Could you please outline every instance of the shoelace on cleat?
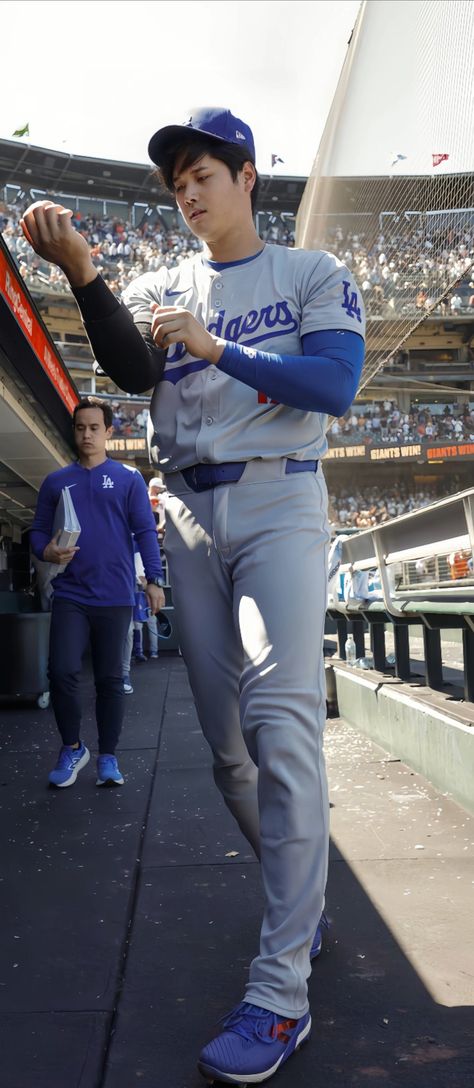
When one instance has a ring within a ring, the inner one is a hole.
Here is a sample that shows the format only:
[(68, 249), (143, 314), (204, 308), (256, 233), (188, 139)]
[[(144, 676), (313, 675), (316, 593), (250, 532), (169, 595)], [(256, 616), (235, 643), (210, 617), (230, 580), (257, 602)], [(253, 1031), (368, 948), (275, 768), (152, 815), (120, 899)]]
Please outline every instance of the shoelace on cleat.
[(118, 771), (118, 765), (117, 760), (112, 757), (108, 757), (104, 759), (99, 758), (99, 768), (101, 771), (106, 770), (110, 770), (114, 772)]
[[(288, 1041), (287, 1030), (294, 1026), (295, 1021), (286, 1020), (282, 1021), (282, 1017), (271, 1011), (263, 1009), (246, 1002), (242, 1002), (227, 1016), (222, 1021), (224, 1028), (232, 1031), (250, 1042), (256, 1038), (264, 1044), (272, 1044), (277, 1039), (282, 1042)], [(284, 1032), (280, 1031), (283, 1026)]]

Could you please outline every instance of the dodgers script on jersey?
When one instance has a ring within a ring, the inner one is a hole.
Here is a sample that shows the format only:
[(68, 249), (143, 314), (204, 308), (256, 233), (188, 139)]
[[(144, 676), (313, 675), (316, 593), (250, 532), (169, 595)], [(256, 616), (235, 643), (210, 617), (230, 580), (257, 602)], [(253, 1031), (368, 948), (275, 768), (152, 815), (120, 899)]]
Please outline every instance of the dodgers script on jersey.
[[(342, 329), (365, 335), (365, 315), (361, 296), (349, 270), (334, 256), (322, 251), (307, 251), (267, 244), (258, 255), (227, 266), (208, 261), (200, 254), (182, 262), (178, 267), (145, 274), (131, 283), (122, 296), (135, 321), (152, 323), (151, 304), (185, 307), (210, 332), (224, 339), (264, 351), (290, 355), (302, 355), (301, 337), (310, 332)], [(219, 368), (189, 354), (182, 343), (168, 348), (164, 376), (153, 392), (150, 414), (159, 443), (159, 466), (166, 474), (202, 462), (217, 463), (264, 458), (287, 457), (295, 459), (321, 458), (326, 450), (327, 416), (270, 402), (267, 397), (224, 373)]]

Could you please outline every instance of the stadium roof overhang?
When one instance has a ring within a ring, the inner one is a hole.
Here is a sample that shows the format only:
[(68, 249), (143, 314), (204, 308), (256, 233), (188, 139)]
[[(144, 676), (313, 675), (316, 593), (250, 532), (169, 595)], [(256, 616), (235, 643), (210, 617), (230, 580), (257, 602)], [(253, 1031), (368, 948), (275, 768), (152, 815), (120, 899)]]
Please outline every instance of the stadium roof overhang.
[[(0, 139), (0, 186), (14, 185), (27, 194), (33, 189), (53, 193), (62, 193), (73, 196), (88, 196), (103, 200), (123, 201), (130, 205), (141, 203), (174, 207), (174, 202), (170, 194), (163, 190), (156, 176), (156, 169), (151, 163), (143, 164), (93, 158), (46, 149), (19, 142)], [(261, 175), (261, 194), (265, 210), (272, 208), (279, 212), (296, 214), (306, 182), (306, 178)]]
[[(374, 215), (374, 208), (384, 208), (386, 213), (397, 213), (412, 215), (416, 213), (431, 214), (451, 208), (453, 199), (452, 188), (447, 182), (447, 176), (434, 177), (430, 175), (398, 176), (334, 177), (315, 175), (309, 178), (305, 186), (305, 200), (315, 194), (313, 214), (334, 215)], [(474, 208), (474, 173), (456, 175), (457, 182), (463, 184), (463, 208)], [(409, 212), (406, 212), (408, 186), (410, 195)]]
[(26, 524), (32, 521), (38, 490), (45, 475), (69, 463), (73, 455), (71, 412), (78, 399), (78, 393), (3, 242), (0, 237), (0, 520)]

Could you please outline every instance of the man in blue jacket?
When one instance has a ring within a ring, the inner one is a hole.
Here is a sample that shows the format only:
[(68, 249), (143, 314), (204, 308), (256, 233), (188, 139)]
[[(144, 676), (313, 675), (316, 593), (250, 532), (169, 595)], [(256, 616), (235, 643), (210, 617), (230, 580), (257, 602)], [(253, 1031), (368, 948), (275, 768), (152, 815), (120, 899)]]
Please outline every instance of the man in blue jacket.
[[(64, 571), (55, 577), (51, 622), (49, 669), (51, 700), (62, 742), (57, 764), (49, 776), (50, 785), (66, 788), (75, 782), (78, 773), (89, 761), (91, 755), (80, 737), (81, 705), (78, 688), (84, 653), (90, 641), (96, 691), (96, 712), (99, 746), (97, 766), (97, 785), (122, 786), (124, 782), (115, 755), (123, 721), (124, 699), (122, 676), (123, 647), (130, 622), (134, 600), (133, 533), (142, 555), (147, 581), (146, 591), (151, 611), (156, 614), (164, 605), (163, 574), (155, 526), (145, 483), (140, 473), (108, 458), (106, 452), (106, 440), (112, 435), (112, 412), (109, 404), (88, 396), (75, 407), (73, 418), (74, 434), (78, 455), (77, 462), (46, 477), (40, 489), (31, 536), (31, 548), (36, 557), (50, 563), (67, 564)], [(61, 548), (53, 532), (55, 511), (64, 486), (69, 488), (81, 529), (77, 547)]]

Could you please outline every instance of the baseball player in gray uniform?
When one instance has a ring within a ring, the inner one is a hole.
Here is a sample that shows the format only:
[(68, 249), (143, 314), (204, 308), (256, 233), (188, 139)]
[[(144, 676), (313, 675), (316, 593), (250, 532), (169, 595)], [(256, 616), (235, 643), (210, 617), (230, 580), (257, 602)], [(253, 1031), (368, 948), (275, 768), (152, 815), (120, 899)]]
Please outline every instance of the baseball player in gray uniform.
[(323, 653), (328, 534), (326, 489), (321, 466), (328, 414), (341, 416), (355, 396), (364, 356), (364, 313), (360, 295), (349, 270), (332, 255), (263, 244), (255, 229), (253, 211), (258, 184), (253, 137), (248, 125), (224, 108), (195, 109), (185, 123), (158, 130), (148, 149), (176, 200), (186, 225), (201, 241), (203, 250), (177, 267), (139, 276), (126, 290), (121, 303), (112, 295), (92, 264), (87, 243), (70, 225), (70, 212), (48, 201), (32, 206), (24, 216), (24, 230), (37, 252), (61, 266), (72, 284), (97, 361), (122, 389), (137, 393), (152, 388), (151, 415), (168, 494), (165, 546), (184, 655), (203, 731), (212, 750), (215, 780), (226, 803), (261, 862), (265, 904), (259, 953), (252, 962), (243, 1001), (225, 1019), (221, 1032), (203, 1048), (198, 1066), (210, 1082), (259, 1083), (268, 1079), (309, 1036), (311, 1026), (307, 990), (311, 959), (319, 953), (328, 855), (328, 797), (323, 751), (325, 700)]

